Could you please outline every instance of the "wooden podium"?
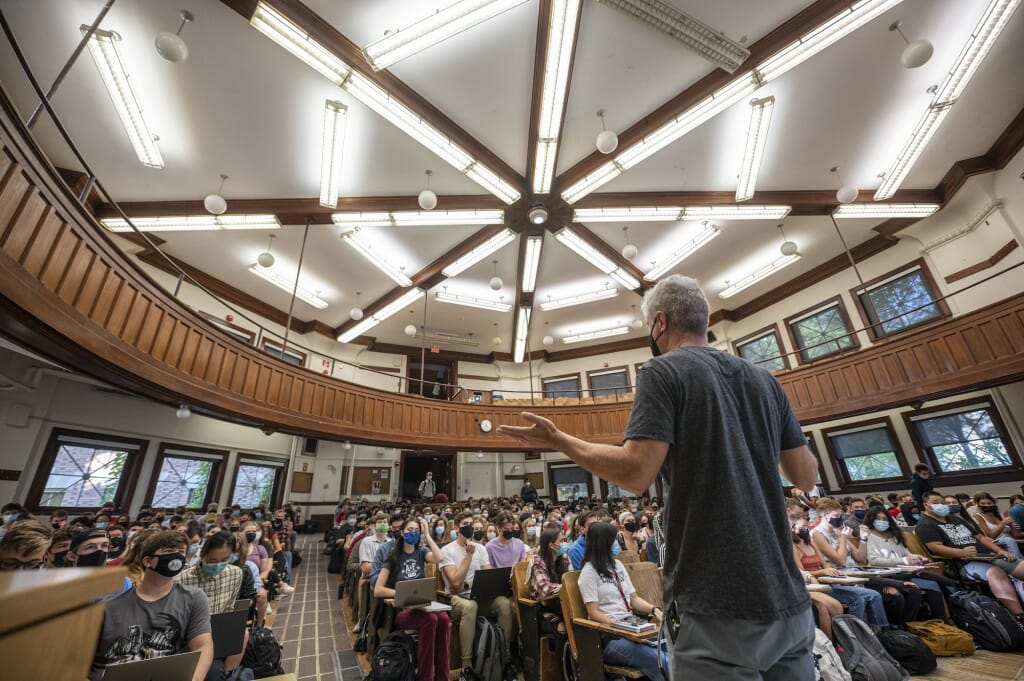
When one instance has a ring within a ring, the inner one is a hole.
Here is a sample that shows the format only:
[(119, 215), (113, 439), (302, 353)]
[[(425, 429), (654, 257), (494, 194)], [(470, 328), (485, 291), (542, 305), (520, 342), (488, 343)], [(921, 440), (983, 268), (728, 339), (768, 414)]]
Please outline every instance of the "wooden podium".
[(122, 588), (126, 571), (121, 568), (63, 568), (28, 571), (0, 572), (0, 660), (0, 678), (21, 681), (85, 681), (91, 665), (103, 620), (103, 605), (93, 601)]

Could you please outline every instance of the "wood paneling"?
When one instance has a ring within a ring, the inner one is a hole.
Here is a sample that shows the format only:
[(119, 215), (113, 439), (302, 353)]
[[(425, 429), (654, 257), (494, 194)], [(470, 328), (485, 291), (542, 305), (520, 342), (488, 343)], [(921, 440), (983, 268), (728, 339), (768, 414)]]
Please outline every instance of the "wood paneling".
[(955, 272), (945, 277), (946, 283), (950, 284), (993, 267), (1020, 246), (1016, 240), (1012, 239), (991, 256), (973, 265)]

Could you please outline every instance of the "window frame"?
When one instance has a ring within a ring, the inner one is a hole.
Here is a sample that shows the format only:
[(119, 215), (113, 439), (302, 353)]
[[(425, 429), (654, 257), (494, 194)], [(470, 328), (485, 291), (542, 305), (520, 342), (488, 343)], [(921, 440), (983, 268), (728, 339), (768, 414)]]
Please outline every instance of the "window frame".
[[(860, 341), (854, 328), (844, 302), (841, 295), (836, 295), (784, 319), (783, 323), (794, 350), (794, 355), (797, 365), (805, 365), (830, 359), (860, 349)], [(833, 307), (837, 307), (840, 315), (848, 331), (852, 346), (844, 349), (840, 348), (826, 355), (812, 359), (806, 359), (801, 345), (793, 328), (793, 324), (826, 311)]]
[[(595, 397), (592, 377), (607, 374), (622, 373), (625, 379), (625, 385), (620, 388), (597, 388), (597, 390), (618, 390), (622, 389), (626, 393), (631, 393), (633, 389), (629, 374), (628, 365), (619, 366), (589, 370), (586, 372), (587, 378), (587, 394), (591, 397)], [(621, 393), (615, 392), (611, 394), (617, 396)]]
[(552, 461), (547, 463), (547, 485), (548, 497), (556, 504), (567, 502), (557, 502), (557, 487), (555, 481), (554, 471), (561, 468), (579, 467), (586, 473), (587, 496), (588, 500), (594, 494), (593, 483), (593, 475), (588, 472), (580, 466), (570, 460), (559, 461)]
[(234, 505), (234, 494), (241, 465), (245, 464), (277, 469), (274, 485), (271, 490), (271, 498), (267, 500), (268, 506), (275, 508), (281, 505), (288, 469), (288, 459), (241, 452), (237, 452), (234, 461), (230, 484), (227, 490), (228, 494), (227, 505)]
[[(939, 299), (942, 294), (933, 275), (924, 258), (919, 258), (898, 268), (894, 269), (859, 286), (850, 289), (849, 293), (854, 302), (864, 326), (873, 342), (878, 342), (898, 336), (906, 332), (923, 328), (929, 325), (943, 321), (951, 316), (951, 312), (944, 299)], [(939, 312), (937, 317), (919, 322), (892, 332), (885, 332), (880, 324), (872, 321), (865, 304), (864, 300), (861, 296), (890, 282), (910, 274), (919, 270)]]
[[(161, 470), (165, 459), (170, 458), (203, 461), (213, 461), (214, 467), (210, 474), (204, 499), (199, 506), (185, 508), (205, 510), (207, 505), (220, 499), (224, 478), (224, 464), (229, 453), (227, 451), (162, 442), (159, 446), (146, 494), (144, 503), (149, 505), (153, 504)], [(193, 453), (202, 456), (188, 456)]]
[[(209, 313), (201, 311), (197, 311), (200, 316), (224, 333), (239, 342), (249, 346), (254, 346), (257, 333)], [(243, 341), (242, 336), (248, 339)]]
[[(988, 396), (980, 396), (975, 398), (914, 410), (906, 411), (901, 414), (916, 451), (935, 473), (936, 477), (946, 480), (955, 481), (959, 484), (978, 484), (1006, 481), (1006, 474), (1024, 470), (1020, 453), (994, 401)], [(930, 449), (925, 447), (914, 423), (931, 414), (964, 412), (980, 408), (987, 409), (1011, 459), (1011, 466), (946, 472), (942, 470)]]
[[(767, 369), (770, 371), (786, 371), (793, 368), (792, 362), (783, 342), (782, 336), (778, 328), (778, 324), (772, 324), (753, 333), (731, 342), (732, 353), (741, 359), (745, 359), (741, 353), (740, 346), (759, 340), (768, 335), (774, 335), (784, 366), (782, 369)], [(759, 366), (750, 360), (746, 360), (757, 366)]]
[[(900, 442), (890, 416), (882, 416), (821, 430), (820, 434), (823, 440), (841, 491), (849, 490), (873, 491), (891, 489), (896, 482), (901, 486), (906, 486), (911, 474), (906, 455)], [(873, 427), (883, 427), (887, 431), (901, 475), (897, 476), (860, 481), (852, 479), (843, 459), (838, 458), (831, 436), (845, 434), (851, 431), (868, 430)]]
[(548, 394), (547, 383), (572, 379), (576, 380), (577, 392), (575, 397), (569, 399), (578, 399), (583, 396), (581, 376), (579, 372), (557, 376), (541, 377), (542, 398), (555, 397)]
[[(308, 358), (307, 353), (294, 349), (290, 346), (285, 350), (283, 341), (278, 342), (269, 338), (263, 338), (260, 345), (260, 349), (263, 353), (294, 366), (305, 369)], [(291, 362), (284, 357), (291, 356), (300, 360), (300, 363)], [(272, 344), (276, 348), (269, 348)]]
[(118, 485), (113, 501), (118, 509), (126, 509), (131, 506), (142, 462), (151, 441), (112, 434), (83, 431), (54, 427), (51, 431), (36, 470), (26, 498), (26, 506), (37, 511), (46, 512), (61, 508), (85, 512), (98, 510), (99, 506), (45, 506), (41, 504), (46, 482), (58, 455), (62, 437), (67, 438), (108, 442), (115, 446), (119, 444), (134, 447), (134, 451), (129, 452)]

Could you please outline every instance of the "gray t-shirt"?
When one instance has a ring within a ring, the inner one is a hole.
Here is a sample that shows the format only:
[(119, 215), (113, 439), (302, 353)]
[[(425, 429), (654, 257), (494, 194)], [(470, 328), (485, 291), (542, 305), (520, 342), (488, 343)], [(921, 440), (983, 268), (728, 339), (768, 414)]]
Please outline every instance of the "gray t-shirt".
[(765, 622), (796, 614), (809, 607), (809, 598), (792, 555), (791, 541), (778, 465), (780, 452), (807, 443), (781, 386), (770, 373), (742, 359), (708, 347), (682, 347), (647, 362), (639, 373), (634, 404), (624, 438), (660, 440), (670, 444), (661, 472), (665, 496), (663, 564), (666, 603), (674, 600), (682, 613)]
[(197, 636), (211, 631), (209, 610), (205, 593), (200, 589), (175, 583), (168, 595), (158, 601), (150, 602), (141, 600), (134, 589), (106, 601), (103, 627), (89, 677), (91, 681), (100, 681), (107, 666), (131, 661), (161, 657), (188, 651), (188, 641)]

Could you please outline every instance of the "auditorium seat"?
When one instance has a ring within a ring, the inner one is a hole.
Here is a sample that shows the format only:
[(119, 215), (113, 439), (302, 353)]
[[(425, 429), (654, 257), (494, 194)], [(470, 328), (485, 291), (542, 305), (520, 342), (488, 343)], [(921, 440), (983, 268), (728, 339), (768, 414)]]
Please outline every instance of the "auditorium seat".
[(641, 679), (644, 675), (635, 668), (604, 664), (603, 659), (603, 649), (601, 643), (601, 633), (621, 634), (622, 632), (589, 619), (578, 585), (579, 570), (563, 574), (560, 597), (569, 645), (579, 681), (603, 681), (606, 674), (631, 679)]

